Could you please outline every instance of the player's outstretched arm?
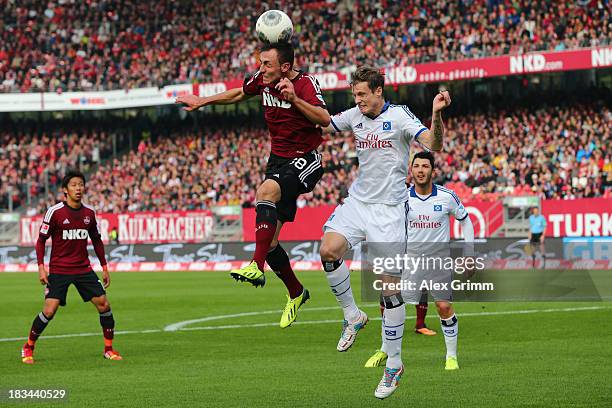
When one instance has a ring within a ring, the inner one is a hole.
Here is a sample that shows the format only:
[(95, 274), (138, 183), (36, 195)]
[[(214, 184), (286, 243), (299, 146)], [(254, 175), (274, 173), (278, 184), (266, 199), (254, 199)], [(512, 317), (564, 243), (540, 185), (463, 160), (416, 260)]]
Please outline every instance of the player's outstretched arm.
[(451, 104), (451, 99), (448, 91), (442, 91), (436, 95), (433, 102), (431, 127), (428, 131), (424, 131), (419, 140), (424, 146), (433, 151), (441, 151), (443, 144), (443, 137), (445, 132), (444, 125), (441, 114), (441, 111)]
[(185, 95), (178, 97), (175, 101), (175, 103), (185, 105), (183, 110), (192, 111), (208, 105), (221, 105), (238, 103), (251, 97), (251, 95), (245, 94), (242, 87), (239, 88), (234, 88), (224, 92), (206, 97), (201, 97), (194, 95)]

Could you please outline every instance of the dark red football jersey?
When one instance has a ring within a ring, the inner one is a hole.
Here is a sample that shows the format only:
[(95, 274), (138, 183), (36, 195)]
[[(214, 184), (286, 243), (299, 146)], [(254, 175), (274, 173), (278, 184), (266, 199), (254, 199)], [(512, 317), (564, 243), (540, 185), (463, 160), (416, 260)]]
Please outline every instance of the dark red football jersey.
[(98, 227), (95, 212), (91, 207), (83, 205), (78, 209), (71, 208), (64, 201), (49, 208), (46, 213), (41, 224), (36, 250), (39, 265), (43, 262), (45, 240), (52, 238), (51, 254), (49, 272), (56, 274), (82, 274), (92, 271), (87, 248), (89, 238), (91, 238), (96, 253), (102, 265), (106, 265), (104, 254), (104, 249)]
[[(263, 84), (263, 77), (258, 71), (252, 78), (246, 79), (243, 85), (243, 92), (248, 95), (261, 95), (264, 109), (264, 116), (271, 135), (271, 150), (273, 154), (287, 158), (299, 157), (318, 147), (322, 141), (322, 130), (319, 128), (290, 103), (282, 98), (280, 91), (274, 88), (275, 84)], [(325, 103), (321, 93), (320, 86), (315, 78), (304, 73), (300, 72), (292, 81), (296, 95), (301, 99), (315, 106), (325, 107)]]

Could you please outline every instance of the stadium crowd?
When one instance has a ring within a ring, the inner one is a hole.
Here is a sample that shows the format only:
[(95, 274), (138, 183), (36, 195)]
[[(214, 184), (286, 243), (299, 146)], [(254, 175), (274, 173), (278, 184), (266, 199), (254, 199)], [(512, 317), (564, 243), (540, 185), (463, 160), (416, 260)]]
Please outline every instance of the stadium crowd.
[(608, 150), (612, 137), (612, 113), (608, 107), (583, 105), (576, 105), (569, 108), (556, 107), (536, 110), (523, 109), (511, 111), (501, 111), (494, 115), (478, 114), (449, 119), (447, 125), (448, 131), (444, 150), (439, 156), (440, 161), (438, 182), (456, 190), (461, 196), (495, 200), (501, 195), (539, 194), (542, 198), (573, 198), (603, 196), (612, 196), (612, 153)]
[[(89, 170), (101, 162), (101, 158), (109, 156), (112, 152), (112, 139), (114, 133), (118, 142), (125, 137), (114, 132), (81, 128), (77, 130), (70, 128), (57, 128), (52, 131), (39, 133), (35, 131), (23, 129), (19, 130), (13, 129), (0, 131), (0, 210), (9, 208), (9, 196), (14, 208), (33, 202), (37, 203), (41, 209), (48, 201), (55, 202), (54, 192), (68, 168), (81, 168), (84, 172)], [(44, 198), (45, 190), (48, 190), (49, 197)]]
[(612, 4), (609, 0), (567, 0), (555, 2), (548, 0), (435, 0), (401, 1), (397, 0), (273, 1), (265, 3), (251, 0), (229, 7), (227, 2), (157, 0), (153, 3), (130, 0), (90, 0), (22, 1), (0, 0), (0, 92), (62, 91), (120, 89), (197, 81), (206, 82), (240, 78), (256, 69), (256, 41), (253, 33), (256, 19), (266, 9), (278, 8), (288, 12), (294, 23), (296, 33), (293, 40), (297, 47), (297, 66), (311, 72), (341, 69), (365, 63), (382, 66), (462, 59), (539, 50), (559, 50), (610, 44)]
[[(100, 212), (161, 211), (184, 209), (204, 209), (216, 205), (254, 206), (255, 188), (262, 180), (269, 148), (268, 134), (263, 128), (237, 128), (211, 130), (204, 134), (200, 130), (188, 129), (165, 135), (152, 134), (137, 141), (134, 150), (105, 161), (99, 159), (110, 157), (112, 132), (91, 130), (65, 132), (55, 131), (55, 135), (0, 134), (0, 208), (6, 208), (7, 189), (12, 189), (16, 206), (25, 203), (28, 192), (33, 199), (31, 213), (39, 213), (62, 197), (57, 186), (66, 167), (79, 167), (90, 170), (87, 201)], [(463, 199), (495, 200), (504, 195), (536, 194), (544, 198), (612, 197), (612, 153), (608, 148), (612, 139), (612, 113), (608, 107), (597, 104), (579, 106), (501, 111), (494, 114), (475, 114), (448, 118), (444, 151), (437, 155), (438, 165), (435, 181), (455, 189)], [(352, 133), (327, 135), (322, 148), (326, 174), (313, 192), (300, 198), (299, 205), (335, 204), (345, 196), (350, 183), (356, 176), (358, 166)], [(49, 196), (45, 197), (44, 177), (51, 185)]]

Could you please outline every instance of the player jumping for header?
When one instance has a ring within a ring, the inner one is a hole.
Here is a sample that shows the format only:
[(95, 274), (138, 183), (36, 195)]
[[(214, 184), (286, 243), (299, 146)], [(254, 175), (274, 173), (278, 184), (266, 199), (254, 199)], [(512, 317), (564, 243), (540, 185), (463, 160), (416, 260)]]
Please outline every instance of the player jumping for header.
[(283, 224), (294, 220), (297, 209), (296, 201), (299, 195), (313, 190), (323, 173), (321, 154), (316, 150), (322, 141), (322, 127), (329, 126), (330, 120), (318, 83), (314, 77), (293, 69), (294, 51), (291, 45), (283, 43), (264, 45), (260, 52), (260, 70), (245, 81), (243, 87), (233, 89), (208, 97), (190, 95), (178, 97), (176, 102), (186, 105), (186, 110), (191, 111), (208, 105), (236, 103), (261, 94), (265, 119), (271, 135), (271, 152), (265, 174), (265, 180), (258, 188), (256, 194), (256, 246), (252, 261), (246, 268), (231, 271), (231, 276), (238, 280), (249, 282), (255, 286), (265, 285), (264, 262), (268, 264), (284, 283), (289, 292), (288, 300), (281, 318), (280, 327), (285, 328), (295, 321), (299, 307), (309, 299), (309, 294), (294, 274), (287, 254), (277, 240)]

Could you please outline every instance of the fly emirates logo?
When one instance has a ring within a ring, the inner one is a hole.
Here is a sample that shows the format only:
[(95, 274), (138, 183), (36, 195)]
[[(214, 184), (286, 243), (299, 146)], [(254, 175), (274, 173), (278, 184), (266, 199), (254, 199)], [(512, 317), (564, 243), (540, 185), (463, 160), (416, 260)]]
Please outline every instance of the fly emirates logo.
[(420, 214), (418, 216), (418, 220), (409, 220), (409, 227), (413, 229), (439, 229), (442, 225), (441, 221), (437, 221), (432, 217), (428, 215)]
[(392, 148), (393, 146), (391, 140), (380, 140), (378, 135), (372, 133), (368, 133), (365, 138), (365, 140), (356, 140), (356, 149), (373, 149)]

